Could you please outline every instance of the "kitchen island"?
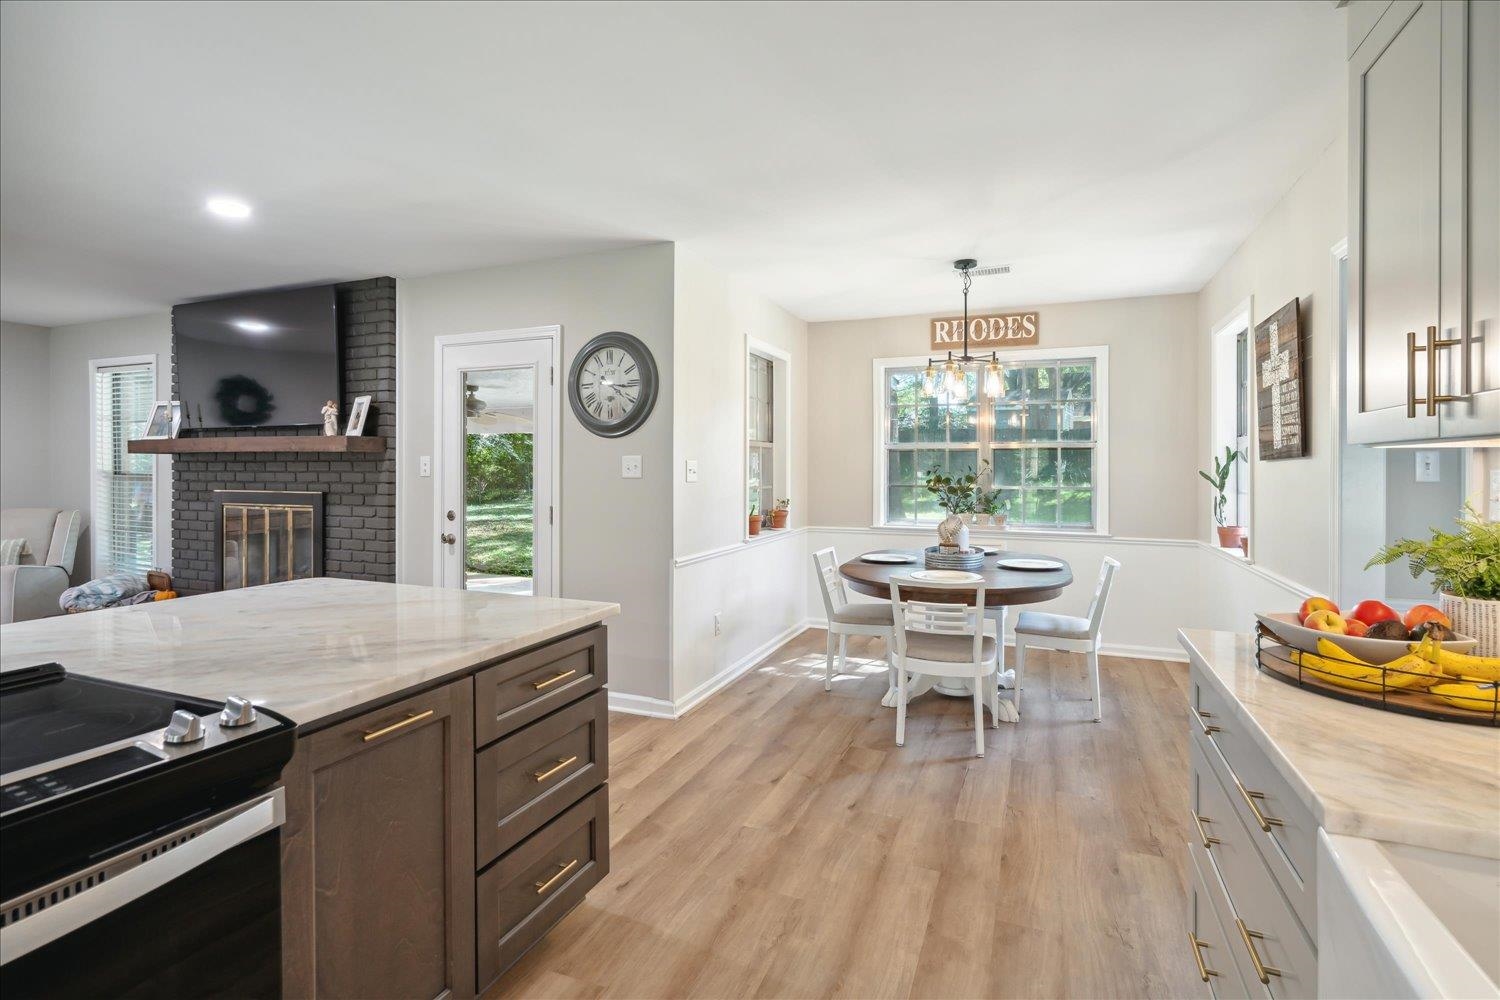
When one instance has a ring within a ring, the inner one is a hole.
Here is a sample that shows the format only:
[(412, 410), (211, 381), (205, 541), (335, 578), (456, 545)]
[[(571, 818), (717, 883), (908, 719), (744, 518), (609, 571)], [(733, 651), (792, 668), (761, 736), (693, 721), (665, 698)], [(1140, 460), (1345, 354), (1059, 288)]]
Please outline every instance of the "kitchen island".
[(1256, 669), (1254, 637), (1233, 633), (1182, 629), (1177, 635), (1190, 660), (1190, 798), (1194, 884), (1190, 903), (1194, 958), (1215, 996), (1500, 996), (1500, 768), (1500, 733), (1488, 728), (1416, 718), (1335, 700), (1291, 685)]
[(607, 801), (606, 620), (620, 611), (617, 604), (488, 594), (323, 578), (9, 625), (0, 634), (0, 671), (56, 661), (71, 672), (218, 701), (235, 694), (297, 722), (297, 750), (283, 774), (287, 815), (282, 840), (282, 985), (286, 996), (471, 996), (484, 989), (582, 898), (608, 871)]

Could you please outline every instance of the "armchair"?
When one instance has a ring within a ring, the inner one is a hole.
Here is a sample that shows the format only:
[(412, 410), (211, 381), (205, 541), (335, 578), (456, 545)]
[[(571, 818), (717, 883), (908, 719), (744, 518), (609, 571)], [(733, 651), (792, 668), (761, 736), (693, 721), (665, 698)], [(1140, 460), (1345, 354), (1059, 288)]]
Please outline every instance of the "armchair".
[(7, 508), (0, 511), (0, 538), (25, 538), (27, 552), (20, 565), (0, 566), (0, 625), (62, 614), (58, 599), (69, 586), (81, 527), (81, 512), (76, 509), (39, 508)]

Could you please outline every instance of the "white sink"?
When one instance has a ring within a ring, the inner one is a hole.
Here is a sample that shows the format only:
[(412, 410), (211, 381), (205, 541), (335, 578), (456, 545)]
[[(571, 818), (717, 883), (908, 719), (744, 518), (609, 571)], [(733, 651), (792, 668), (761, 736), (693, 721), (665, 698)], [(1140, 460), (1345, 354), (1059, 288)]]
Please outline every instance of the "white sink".
[(1319, 995), (1325, 997), (1500, 997), (1500, 861), (1319, 832), (1318, 907)]

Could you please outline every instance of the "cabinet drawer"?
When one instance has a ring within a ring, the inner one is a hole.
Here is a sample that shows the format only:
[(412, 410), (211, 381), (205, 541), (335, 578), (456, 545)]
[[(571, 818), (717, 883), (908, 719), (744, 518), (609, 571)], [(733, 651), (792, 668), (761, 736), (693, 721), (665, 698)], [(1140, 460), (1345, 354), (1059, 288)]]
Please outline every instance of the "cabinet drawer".
[(476, 763), (476, 864), (482, 868), (608, 778), (607, 695), (601, 690), (504, 737), (479, 753)]
[(579, 902), (608, 873), (608, 786), (602, 786), (528, 838), (477, 876), (477, 961), (480, 994)]
[(574, 700), (603, 686), (606, 682), (606, 630), (600, 626), (575, 634), (481, 671), (475, 676), (475, 710), (476, 746), (483, 746), (519, 727), (535, 720)]
[(1195, 970), (1206, 981), (1215, 1000), (1244, 1000), (1252, 995), (1240, 970), (1235, 941), (1237, 931), (1226, 896), (1211, 863), (1201, 859), (1202, 849), (1190, 844), (1193, 876), (1190, 899), (1190, 928), (1193, 938), (1188, 947), (1197, 949), (1196, 958), (1189, 952), (1189, 960), (1194, 961)]
[[(1207, 756), (1211, 751), (1196, 739), (1192, 742), (1191, 755), (1194, 818), (1201, 817), (1202, 838), (1191, 845), (1199, 862), (1210, 864), (1224, 885), (1229, 909), (1223, 916), (1247, 983), (1253, 987), (1261, 979), (1272, 998), (1316, 996), (1316, 953), (1305, 931), (1250, 840), (1250, 829), (1234, 814), (1228, 792), (1219, 780)], [(1257, 961), (1269, 971), (1262, 977), (1255, 966)]]
[(1235, 811), (1250, 832), (1252, 842), (1306, 929), (1316, 928), (1315, 864), (1317, 823), (1308, 809), (1227, 707), (1224, 697), (1198, 677), (1195, 669), (1193, 680), (1193, 742), (1200, 743), (1231, 799)]

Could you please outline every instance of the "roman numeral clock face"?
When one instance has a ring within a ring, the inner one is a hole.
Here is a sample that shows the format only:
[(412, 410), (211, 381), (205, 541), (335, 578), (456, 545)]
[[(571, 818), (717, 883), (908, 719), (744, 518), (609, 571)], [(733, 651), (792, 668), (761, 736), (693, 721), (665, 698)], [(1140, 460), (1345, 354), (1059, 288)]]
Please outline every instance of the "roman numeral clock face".
[(642, 341), (628, 334), (612, 332), (600, 335), (589, 342), (575, 358), (570, 371), (570, 397), (575, 416), (591, 431), (599, 436), (614, 437), (630, 433), (644, 423), (655, 403), (657, 392), (657, 372), (653, 357)]

